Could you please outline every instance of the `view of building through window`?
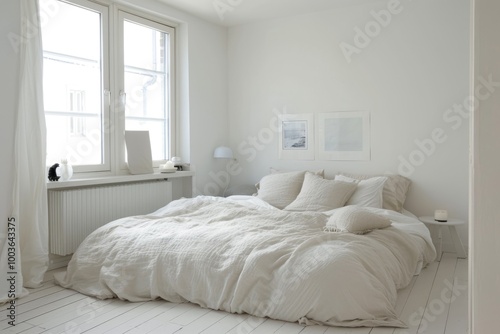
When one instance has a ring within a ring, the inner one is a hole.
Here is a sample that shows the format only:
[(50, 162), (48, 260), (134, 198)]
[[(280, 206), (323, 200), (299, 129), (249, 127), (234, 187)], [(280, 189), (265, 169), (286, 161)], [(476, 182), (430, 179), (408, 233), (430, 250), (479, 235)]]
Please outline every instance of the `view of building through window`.
[(167, 86), (169, 81), (167, 75), (168, 56), (167, 43), (168, 35), (158, 30), (128, 21), (124, 21), (124, 71), (125, 91), (127, 95), (127, 101), (125, 109), (126, 121), (126, 130), (149, 130), (151, 142), (157, 143), (152, 148), (153, 160), (163, 160), (168, 158), (167, 142), (169, 97)]
[(44, 70), (44, 79), (43, 84), (47, 131), (47, 166), (66, 158), (74, 165), (99, 165), (103, 163), (102, 137), (103, 111), (103, 68), (102, 63), (103, 51), (101, 45), (101, 13), (59, 1), (57, 15), (50, 19), (47, 24), (43, 26)]

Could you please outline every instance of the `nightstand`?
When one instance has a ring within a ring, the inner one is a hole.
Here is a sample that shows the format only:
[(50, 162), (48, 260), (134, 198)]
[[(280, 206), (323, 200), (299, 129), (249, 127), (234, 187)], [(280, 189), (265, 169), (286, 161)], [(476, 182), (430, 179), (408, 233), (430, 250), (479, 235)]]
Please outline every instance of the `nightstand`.
[(465, 221), (458, 219), (450, 219), (446, 222), (439, 222), (434, 220), (434, 217), (428, 216), (419, 217), (419, 220), (426, 224), (433, 225), (438, 227), (438, 245), (436, 245), (437, 257), (437, 261), (441, 261), (442, 251), (442, 228), (447, 227), (450, 233), (454, 246), (458, 258), (467, 258), (466, 252), (459, 235), (455, 227), (459, 225), (465, 224)]

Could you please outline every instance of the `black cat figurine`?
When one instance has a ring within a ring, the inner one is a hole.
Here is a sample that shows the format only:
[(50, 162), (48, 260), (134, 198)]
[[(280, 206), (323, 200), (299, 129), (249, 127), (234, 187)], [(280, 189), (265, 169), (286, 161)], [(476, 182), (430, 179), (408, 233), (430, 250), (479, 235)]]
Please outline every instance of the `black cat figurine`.
[(60, 166), (58, 165), (60, 164), (56, 163), (49, 168), (48, 173), (48, 179), (51, 181), (58, 181), (60, 177), (58, 175), (57, 177), (56, 168)]

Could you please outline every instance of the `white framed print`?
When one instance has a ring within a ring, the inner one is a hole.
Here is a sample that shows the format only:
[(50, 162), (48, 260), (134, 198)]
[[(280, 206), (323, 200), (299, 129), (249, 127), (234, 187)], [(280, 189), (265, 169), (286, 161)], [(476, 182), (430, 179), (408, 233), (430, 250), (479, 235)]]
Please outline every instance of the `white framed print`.
[(320, 113), (318, 116), (318, 135), (317, 144), (318, 158), (321, 160), (370, 160), (370, 114), (366, 111), (345, 111), (341, 112)]
[(314, 160), (314, 115), (312, 114), (282, 114), (279, 118), (279, 158), (282, 159), (309, 160)]

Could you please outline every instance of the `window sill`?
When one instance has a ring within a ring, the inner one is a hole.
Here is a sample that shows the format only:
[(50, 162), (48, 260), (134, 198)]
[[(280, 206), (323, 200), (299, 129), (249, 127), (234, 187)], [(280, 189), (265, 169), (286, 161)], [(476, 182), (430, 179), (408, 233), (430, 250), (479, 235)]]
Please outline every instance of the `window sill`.
[(152, 174), (130, 175), (111, 176), (103, 177), (90, 178), (70, 180), (66, 181), (47, 181), (47, 190), (58, 189), (73, 188), (97, 185), (109, 184), (113, 184), (133, 182), (150, 180), (167, 179), (187, 177), (191, 177), (194, 176), (194, 172), (190, 171), (179, 171), (172, 173), (162, 173), (156, 172)]

